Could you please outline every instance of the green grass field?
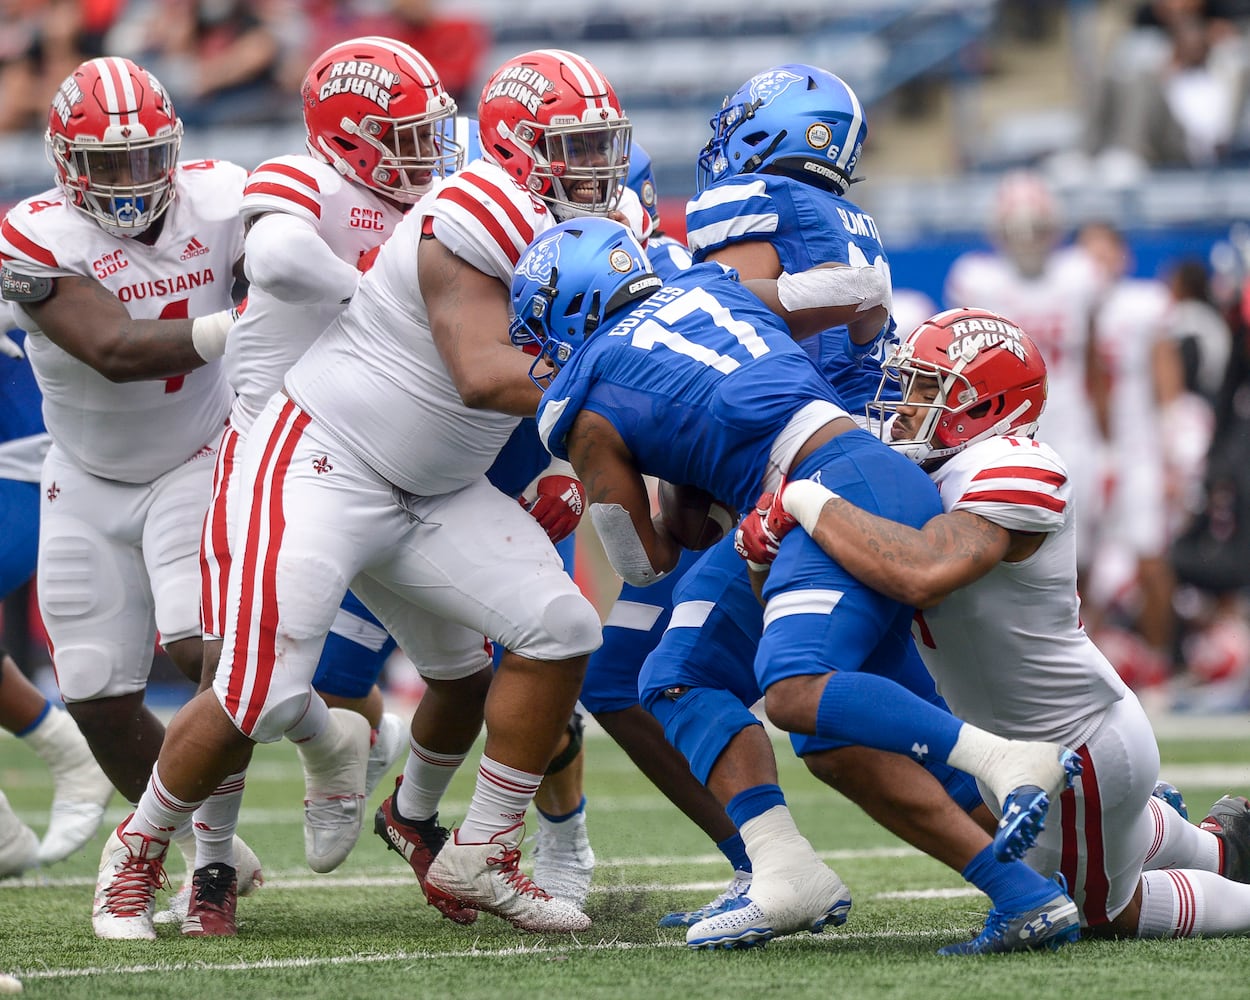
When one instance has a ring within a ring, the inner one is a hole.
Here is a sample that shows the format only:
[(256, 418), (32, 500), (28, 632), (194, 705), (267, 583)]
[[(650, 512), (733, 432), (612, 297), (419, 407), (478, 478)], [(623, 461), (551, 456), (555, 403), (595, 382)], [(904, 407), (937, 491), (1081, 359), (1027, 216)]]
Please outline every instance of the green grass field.
[[(182, 939), (175, 926), (160, 927), (157, 942), (99, 942), (89, 926), (92, 889), (103, 832), (80, 854), (42, 873), (0, 881), (0, 969), (22, 977), (26, 996), (57, 998), (390, 998), (682, 998), (985, 998), (1242, 996), (1250, 971), (1250, 942), (1244, 939), (1082, 943), (1061, 951), (970, 959), (938, 958), (935, 948), (979, 931), (988, 903), (955, 873), (905, 846), (807, 774), (782, 742), (777, 744), (783, 785), (799, 826), (850, 887), (856, 902), (847, 926), (818, 936), (802, 934), (745, 952), (690, 953), (681, 931), (656, 928), (657, 917), (667, 909), (700, 904), (724, 887), (728, 867), (697, 830), (647, 784), (610, 740), (597, 733), (587, 739), (588, 822), (599, 863), (588, 908), (593, 930), (575, 937), (526, 935), (485, 914), (469, 929), (453, 925), (425, 904), (405, 864), (367, 829), (349, 860), (333, 875), (316, 876), (304, 866), (301, 827), (302, 780), (295, 752), (288, 743), (261, 749), (251, 767), (240, 832), (262, 856), (268, 882), (239, 905), (239, 937), (224, 940)], [(1224, 792), (1250, 790), (1250, 720), (1240, 716), (1159, 726), (1165, 775), (1181, 787), (1196, 817)], [(23, 818), (41, 833), (50, 796), (47, 773), (38, 759), (14, 739), (0, 739), (0, 785)], [(456, 822), (467, 805), (474, 769), (466, 768), (452, 787), (443, 818)], [(177, 886), (183, 863), (174, 857), (170, 875)], [(124, 815), (117, 799), (108, 816), (116, 824)], [(373, 806), (386, 794), (389, 779), (375, 792)]]

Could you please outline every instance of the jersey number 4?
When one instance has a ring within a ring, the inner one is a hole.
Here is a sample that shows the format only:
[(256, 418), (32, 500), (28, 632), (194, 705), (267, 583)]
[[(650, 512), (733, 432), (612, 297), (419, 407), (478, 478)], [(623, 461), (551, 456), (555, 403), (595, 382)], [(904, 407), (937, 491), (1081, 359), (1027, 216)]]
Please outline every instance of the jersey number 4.
[[(184, 298), (169, 303), (163, 308), (158, 319), (188, 319), (188, 299)], [(183, 387), (185, 380), (185, 375), (178, 375), (164, 379), (166, 394), (175, 393)]]

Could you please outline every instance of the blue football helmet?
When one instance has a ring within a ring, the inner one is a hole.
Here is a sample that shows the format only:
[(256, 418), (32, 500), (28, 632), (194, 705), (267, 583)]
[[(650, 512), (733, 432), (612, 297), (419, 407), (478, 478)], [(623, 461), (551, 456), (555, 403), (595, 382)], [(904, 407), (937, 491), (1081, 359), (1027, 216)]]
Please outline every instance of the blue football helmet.
[(649, 238), (659, 230), (660, 222), (657, 191), (653, 174), (651, 157), (638, 142), (632, 141), (631, 148), (629, 170), (626, 184), (639, 198), (643, 207), (651, 218), (652, 224), (645, 236)]
[(782, 174), (843, 194), (851, 183), (868, 132), (862, 106), (853, 90), (836, 75), (807, 64), (784, 64), (755, 75), (725, 101), (721, 111), (710, 121), (713, 135), (699, 156), (696, 182), (699, 191), (724, 178), (767, 171)]
[(579, 348), (610, 316), (652, 294), (663, 282), (654, 272), (645, 252), (629, 228), (611, 219), (587, 217), (564, 222), (543, 233), (524, 251), (515, 268), (511, 286), (511, 297), (515, 316), (509, 328), (511, 342), (523, 349), (537, 348), (537, 356), (530, 370), (530, 378), (542, 389)]

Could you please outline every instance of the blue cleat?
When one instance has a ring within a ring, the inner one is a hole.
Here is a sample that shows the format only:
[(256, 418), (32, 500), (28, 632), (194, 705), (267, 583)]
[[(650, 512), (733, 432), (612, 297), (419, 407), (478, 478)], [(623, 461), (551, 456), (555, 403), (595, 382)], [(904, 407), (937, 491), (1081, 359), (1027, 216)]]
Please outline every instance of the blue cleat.
[(1179, 789), (1165, 780), (1158, 780), (1152, 792), (1152, 796), (1165, 802), (1181, 815), (1182, 819), (1189, 820), (1189, 815), (1187, 806)]
[[(1003, 813), (993, 840), (993, 853), (998, 862), (1019, 861), (1033, 845), (1044, 827), (1050, 803), (1050, 797), (1046, 790), (1034, 785), (1022, 785), (1013, 790), (1003, 802)], [(1072, 751), (1064, 749), (1058, 759), (1064, 770), (1063, 788), (1070, 788), (1076, 776), (1081, 773), (1080, 759)]]
[(692, 949), (740, 949), (761, 946), (774, 938), (806, 930), (813, 934), (822, 932), (828, 926), (836, 927), (846, 923), (852, 904), (851, 895), (836, 873), (822, 863), (812, 870), (769, 880), (756, 877), (749, 892), (739, 896), (722, 912), (699, 922), (687, 930), (686, 944)]
[(1074, 943), (1079, 940), (1081, 933), (1079, 913), (1075, 904), (1065, 890), (1061, 876), (1055, 876), (1058, 884), (1054, 895), (1040, 905), (1018, 913), (1006, 913), (994, 908), (990, 910), (981, 933), (974, 939), (940, 948), (937, 953), (941, 956), (990, 954), (1046, 948), (1054, 951), (1066, 944)]
[(682, 927), (688, 928), (701, 921), (717, 915), (735, 906), (740, 898), (747, 894), (751, 885), (752, 873), (748, 871), (736, 870), (733, 879), (725, 890), (711, 901), (698, 909), (687, 911), (676, 911), (665, 914), (658, 922), (658, 926), (667, 928)]

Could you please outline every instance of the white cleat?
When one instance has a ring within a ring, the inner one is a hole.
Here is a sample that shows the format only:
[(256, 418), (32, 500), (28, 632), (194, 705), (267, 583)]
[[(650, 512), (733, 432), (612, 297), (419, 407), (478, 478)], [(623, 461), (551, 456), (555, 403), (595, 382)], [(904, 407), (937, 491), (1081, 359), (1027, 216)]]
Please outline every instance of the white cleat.
[(46, 865), (60, 861), (75, 853), (94, 837), (103, 822), (104, 810), (113, 794), (113, 785), (96, 762), (85, 739), (67, 712), (55, 709), (50, 712), (40, 727), (44, 758), (52, 773), (54, 793), (48, 829), (39, 847), (39, 863)]
[[(236, 834), (233, 839), (234, 865), (237, 871), (238, 884), (237, 893), (240, 897), (250, 895), (265, 882), (260, 860), (253, 850)], [(188, 872), (184, 883), (170, 899), (167, 908), (155, 913), (154, 924), (181, 924), (185, 921), (189, 908), (195, 857), (188, 860)]]
[(818, 934), (827, 926), (840, 926), (846, 922), (852, 905), (851, 894), (837, 874), (823, 863), (816, 862), (814, 866), (788, 871), (776, 871), (766, 874), (755, 872), (749, 891), (737, 898), (737, 904), (691, 926), (687, 931), (686, 944), (693, 949), (744, 948), (762, 945), (774, 938), (805, 930)]
[(369, 753), (366, 771), (365, 790), (366, 797), (371, 795), (390, 769), (407, 751), (409, 744), (410, 727), (402, 718), (392, 713), (383, 713), (377, 734)]
[(135, 833), (120, 834), (114, 830), (103, 848), (93, 904), (92, 924), (96, 936), (103, 939), (122, 940), (154, 940), (156, 936), (154, 925), (154, 904), (156, 891), (166, 883), (163, 861), (169, 842)]
[(532, 932), (572, 932), (586, 930), (591, 926), (590, 918), (569, 902), (553, 898), (519, 870), (520, 846), (524, 826), (519, 823), (484, 843), (461, 843), (458, 829), (446, 842), (429, 868), (424, 887), (427, 900), (437, 906), (438, 902), (462, 908), (472, 908), (495, 914), (519, 929)]
[(366, 803), (365, 787), (367, 766), (371, 740), (371, 727), (363, 716), (347, 709), (331, 708), (326, 728), (314, 741), (298, 745), (305, 773), (306, 797), (304, 805), (306, 860), (313, 871), (325, 874), (334, 870), (345, 860), (357, 841), (363, 826)]
[(584, 908), (594, 873), (596, 859), (586, 831), (585, 814), (584, 809), (563, 822), (554, 823), (539, 814), (535, 842), (535, 859), (533, 879), (553, 897), (570, 903), (580, 910)]
[(0, 791), (0, 877), (15, 876), (35, 866), (38, 862), (39, 839), (35, 833), (16, 815), (4, 794)]

